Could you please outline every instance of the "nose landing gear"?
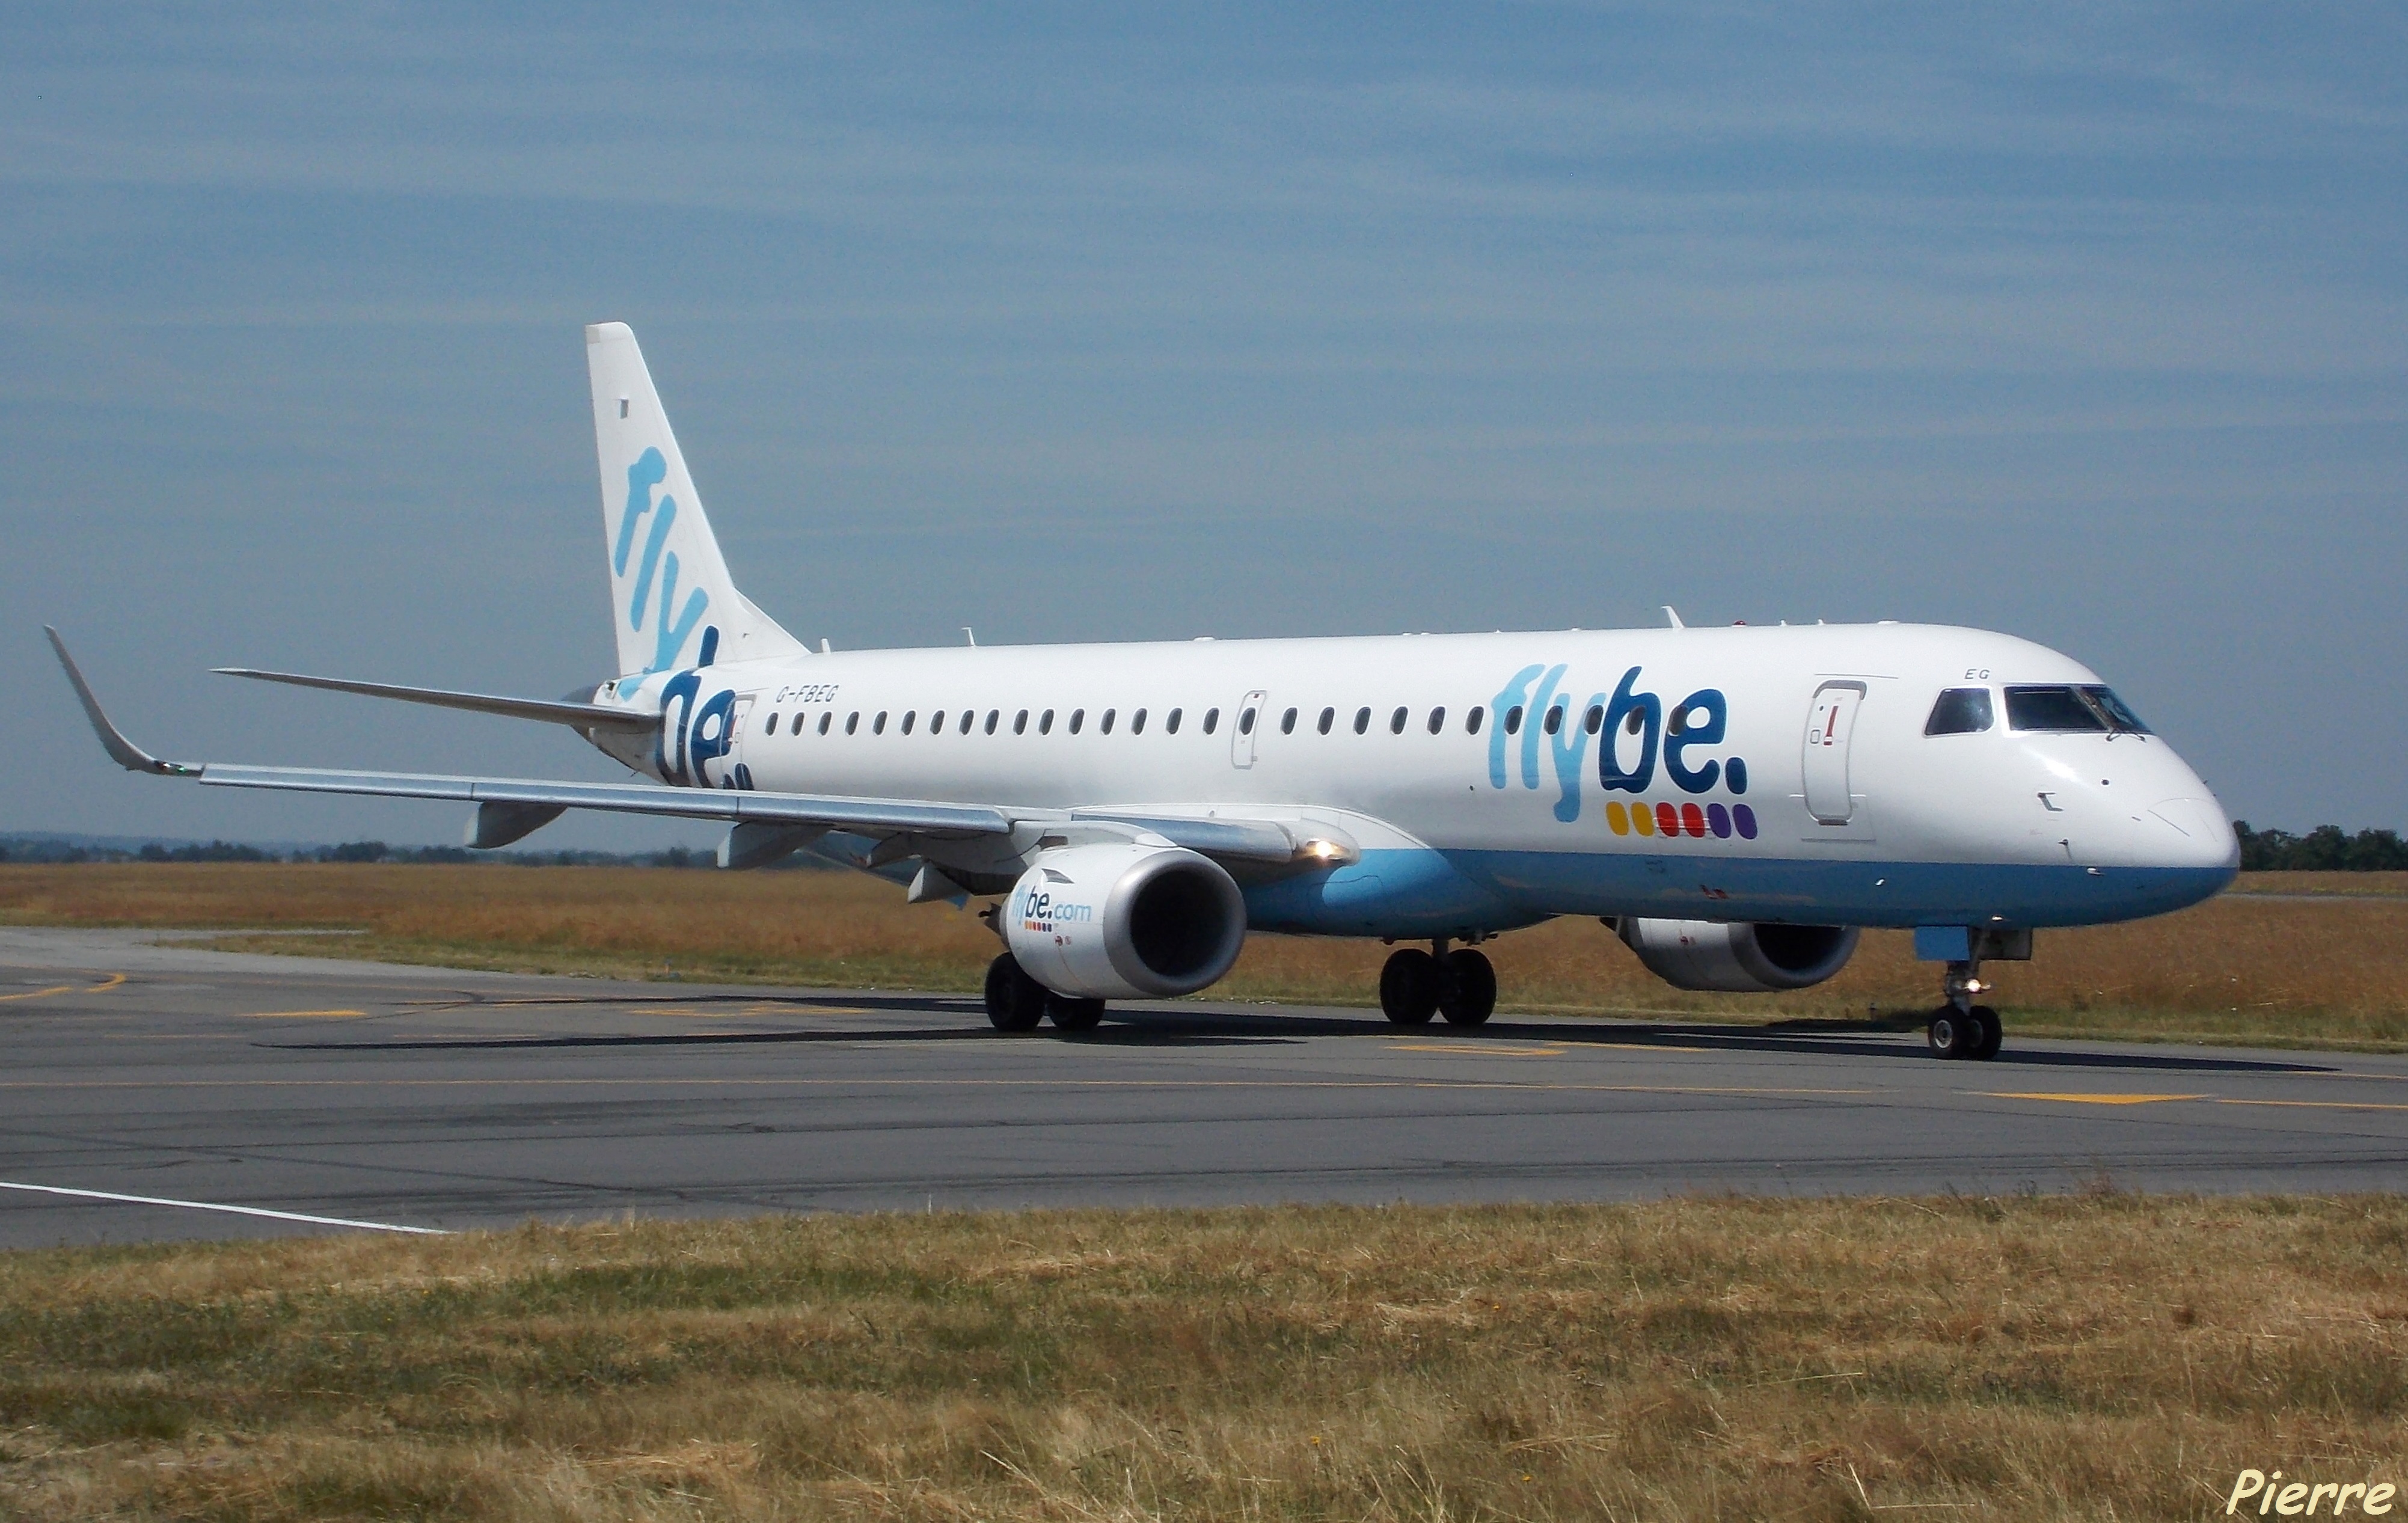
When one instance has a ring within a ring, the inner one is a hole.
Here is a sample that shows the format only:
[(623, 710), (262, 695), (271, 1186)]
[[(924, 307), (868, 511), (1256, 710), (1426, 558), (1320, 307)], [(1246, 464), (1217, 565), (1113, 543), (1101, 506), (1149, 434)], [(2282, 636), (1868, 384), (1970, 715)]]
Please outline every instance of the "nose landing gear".
[(1974, 1002), (1974, 997), (1987, 987), (1977, 977), (1979, 963), (1971, 960), (1949, 961), (1943, 985), (1947, 1002), (1932, 1013), (1928, 1029), (1928, 1043), (1934, 1055), (1945, 1058), (1991, 1059), (2000, 1050), (2003, 1033), (2001, 1020), (1994, 1008)]

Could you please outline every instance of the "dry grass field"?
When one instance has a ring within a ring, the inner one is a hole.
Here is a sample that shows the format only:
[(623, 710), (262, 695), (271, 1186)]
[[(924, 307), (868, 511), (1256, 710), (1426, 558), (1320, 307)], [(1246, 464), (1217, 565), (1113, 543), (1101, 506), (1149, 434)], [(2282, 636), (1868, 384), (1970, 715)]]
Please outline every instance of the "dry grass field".
[[(943, 905), (905, 906), (899, 889), (859, 874), (566, 868), (145, 864), (59, 867), (0, 866), (0, 923), (341, 929), (356, 935), (231, 940), (227, 945), (486, 968), (715, 980), (973, 990), (996, 943), (970, 915)], [(2218, 899), (2172, 916), (2124, 926), (2042, 933), (2033, 963), (1990, 965), (2012, 1029), (2026, 1033), (2408, 1049), (2408, 874), (2263, 874)], [(1688, 995), (1663, 986), (1596, 922), (1570, 918), (1502, 937), (1486, 948), (1498, 964), (1504, 1009), (1526, 1013), (1693, 1020), (1861, 1019), (1908, 1016), (1936, 1002), (1936, 970), (1914, 962), (1903, 933), (1872, 933), (1843, 975), (1816, 989), (1768, 997)], [(1212, 998), (1369, 1004), (1384, 947), (1261, 935)]]
[(2397, 1199), (2207, 1200), (2100, 1193), (2077, 1197), (1928, 1200), (1683, 1200), (1637, 1206), (825, 1217), (28, 1253), (0, 1257), (0, 1515), (35, 1523), (83, 1519), (1056, 1519), (2198, 1518), (2214, 1514), (2243, 1466), (2330, 1484), (2408, 1480), (2408, 1203)]

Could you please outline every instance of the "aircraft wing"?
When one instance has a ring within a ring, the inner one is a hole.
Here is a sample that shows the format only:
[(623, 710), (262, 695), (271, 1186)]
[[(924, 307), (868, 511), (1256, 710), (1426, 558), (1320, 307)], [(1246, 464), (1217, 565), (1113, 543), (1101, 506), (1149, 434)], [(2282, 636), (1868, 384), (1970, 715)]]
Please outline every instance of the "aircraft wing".
[(1012, 819), (991, 807), (927, 801), (683, 787), (647, 783), (586, 783), (539, 780), (205, 764), (171, 764), (175, 775), (190, 776), (205, 785), (459, 801), (535, 809), (583, 809), (635, 814), (828, 827), (865, 833), (902, 833), (943, 837), (1009, 834)]
[(1009, 834), (1013, 821), (990, 807), (939, 802), (677, 787), (650, 783), (600, 783), (169, 761), (153, 756), (130, 741), (110, 721), (54, 628), (45, 630), (106, 752), (127, 770), (188, 778), (207, 785), (462, 801), (523, 811), (585, 809), (638, 814), (829, 827), (870, 833), (911, 833), (947, 838)]
[[(479, 832), (480, 844), (503, 844), (569, 808), (770, 826), (817, 827), (881, 838), (902, 837), (939, 841), (1011, 835), (1016, 825), (1102, 824), (1143, 831), (1219, 860), (1299, 867), (1329, 866), (1354, 858), (1353, 844), (1335, 830), (1307, 831), (1292, 822), (1106, 807), (1014, 810), (955, 802), (670, 786), (648, 783), (594, 783), (563, 781), (183, 762), (157, 758), (132, 742), (109, 719), (55, 629), (45, 626), (50, 642), (105, 751), (127, 770), (192, 779), (202, 785), (468, 802), (494, 819), (494, 833)], [(378, 685), (303, 678), (306, 685), (379, 692)], [(503, 703), (536, 708), (525, 700), (484, 700), (476, 706)]]

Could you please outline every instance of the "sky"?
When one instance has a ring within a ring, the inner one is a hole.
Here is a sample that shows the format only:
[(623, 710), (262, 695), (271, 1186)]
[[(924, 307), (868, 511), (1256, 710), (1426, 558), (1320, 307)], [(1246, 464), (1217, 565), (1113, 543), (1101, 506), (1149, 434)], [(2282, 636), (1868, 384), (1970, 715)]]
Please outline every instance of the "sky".
[[(2067, 651), (2101, 672), (2255, 825), (2407, 827), (2408, 20), (2392, 7), (1397, 6), (1291, 7), (48, 6), (0, 9), (0, 602), (1, 828), (271, 841), (456, 841), (455, 805), (234, 795), (125, 775), (99, 754), (38, 633), (55, 622), (135, 740), (178, 758), (606, 779), (624, 774), (563, 729), (237, 682), (207, 668), (239, 664), (550, 697), (612, 674), (581, 323), (633, 323), (739, 583), (796, 635), (845, 647), (1100, 639), (1624, 625), (1661, 622), (1926, 620), (2003, 629)], [(526, 844), (635, 849), (714, 839), (711, 827), (569, 817)]]

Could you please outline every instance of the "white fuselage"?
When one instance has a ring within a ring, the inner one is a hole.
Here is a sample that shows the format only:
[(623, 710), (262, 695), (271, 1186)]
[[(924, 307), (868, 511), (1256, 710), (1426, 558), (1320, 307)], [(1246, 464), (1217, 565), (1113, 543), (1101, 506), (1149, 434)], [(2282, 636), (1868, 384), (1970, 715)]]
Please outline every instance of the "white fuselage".
[(603, 749), (665, 782), (698, 786), (1209, 815), (1218, 810), (1324, 823), (1354, 842), (1361, 859), (1329, 871), (1248, 885), (1249, 918), (1258, 928), (1381, 936), (1475, 935), (1564, 913), (1883, 926), (2089, 924), (2159, 912), (2211, 896), (2234, 873), (2235, 840), (2214, 797), (2163, 740), (2148, 734), (2022, 731), (2004, 710), (1978, 733), (1924, 733), (1942, 690), (2100, 682), (2067, 656), (2014, 637), (1951, 627), (1880, 624), (921, 650), (810, 654), (626, 678), (602, 688), (596, 701), (667, 711), (659, 741), (596, 735)]

